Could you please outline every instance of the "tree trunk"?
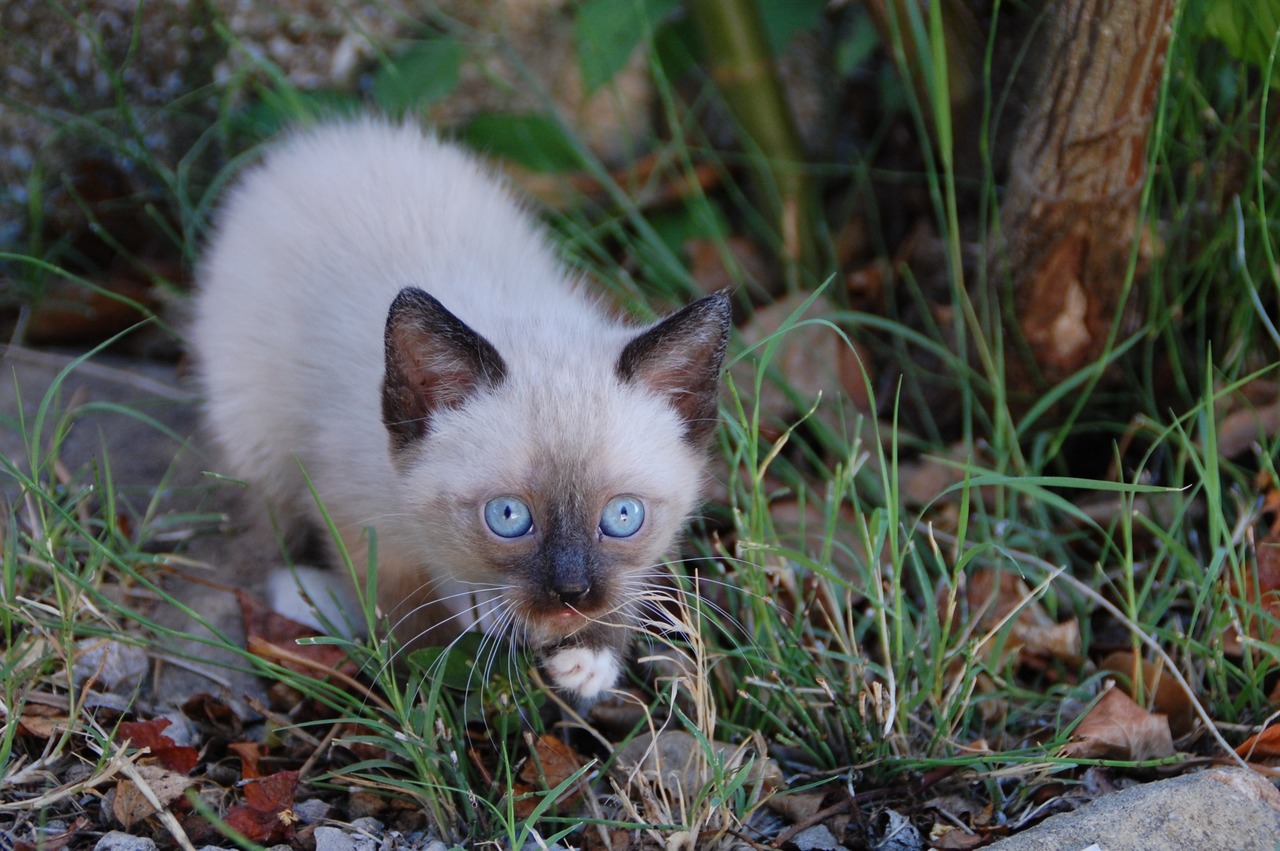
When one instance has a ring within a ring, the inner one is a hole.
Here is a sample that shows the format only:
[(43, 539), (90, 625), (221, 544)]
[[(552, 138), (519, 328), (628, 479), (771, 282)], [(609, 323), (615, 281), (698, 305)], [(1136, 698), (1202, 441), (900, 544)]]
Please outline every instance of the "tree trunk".
[[(1010, 285), (1016, 322), (1033, 364), (1011, 358), (1010, 382), (1013, 390), (1033, 391), (1066, 377), (1102, 355), (1118, 315), (1122, 331), (1134, 328), (1132, 299), (1126, 300), (1126, 281), (1136, 239), (1140, 239), (1138, 212), (1146, 173), (1147, 139), (1163, 74), (1176, 0), (1056, 0), (1038, 82), (1030, 97), (1031, 111), (1023, 123), (1011, 158), (1009, 185), (1001, 211), (1003, 243), (991, 253), (997, 264), (993, 281)], [(1139, 251), (1135, 281), (1140, 281), (1146, 266)]]

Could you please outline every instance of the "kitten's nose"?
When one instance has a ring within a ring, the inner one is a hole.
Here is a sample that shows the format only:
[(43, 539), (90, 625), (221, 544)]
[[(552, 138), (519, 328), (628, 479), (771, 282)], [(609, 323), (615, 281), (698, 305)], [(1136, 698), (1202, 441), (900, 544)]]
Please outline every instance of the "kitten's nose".
[(555, 591), (565, 605), (573, 605), (587, 593), (589, 586), (584, 583), (576, 583), (572, 585), (559, 585), (554, 588)]
[(588, 591), (590, 586), (585, 554), (578, 548), (568, 548), (552, 555), (551, 563), (551, 589), (565, 605), (572, 605), (582, 598)]

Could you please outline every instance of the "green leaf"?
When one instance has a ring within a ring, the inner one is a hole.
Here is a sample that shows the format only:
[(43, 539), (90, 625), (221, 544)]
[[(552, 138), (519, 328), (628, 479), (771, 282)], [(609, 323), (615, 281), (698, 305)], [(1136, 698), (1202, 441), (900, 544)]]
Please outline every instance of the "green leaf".
[(400, 113), (425, 106), (444, 98), (456, 88), (463, 55), (462, 45), (454, 38), (438, 37), (418, 41), (394, 59), (383, 64), (373, 80), (372, 95), (376, 105), (389, 112)]
[(679, 0), (588, 0), (578, 7), (575, 23), (575, 37), (579, 66), (587, 93), (591, 92), (608, 82), (625, 66), (638, 44), (656, 29), (656, 23), (679, 7)]
[(323, 117), (358, 114), (360, 107), (360, 100), (353, 94), (332, 90), (302, 91), (290, 86), (271, 87), (263, 86), (257, 90), (257, 99), (250, 102), (233, 117), (233, 133), (258, 141), (272, 137), (288, 126), (307, 123)]
[[(1280, 29), (1280, 0), (1204, 0), (1204, 25), (1206, 32), (1223, 43), (1232, 55), (1261, 69), (1266, 70), (1273, 44)], [(1272, 68), (1271, 86), (1280, 85), (1280, 68)]]
[(504, 644), (493, 640), (478, 631), (464, 634), (447, 647), (427, 647), (416, 650), (409, 655), (410, 664), (416, 668), (429, 673), (448, 688), (459, 690), (471, 689), (479, 691), (484, 684), (483, 673), (476, 670), (480, 653), (484, 652), (487, 660), (492, 653), (499, 657), (495, 661), (495, 670), (506, 671), (504, 659), (508, 654)]
[(761, 21), (773, 55), (777, 55), (784, 51), (791, 40), (796, 34), (805, 30), (816, 28), (823, 18), (828, 0), (756, 0)]
[(460, 138), (468, 146), (484, 154), (502, 157), (535, 172), (553, 173), (577, 170), (584, 166), (583, 156), (558, 123), (550, 116), (543, 114), (515, 114), (493, 113), (476, 116), (461, 129)]

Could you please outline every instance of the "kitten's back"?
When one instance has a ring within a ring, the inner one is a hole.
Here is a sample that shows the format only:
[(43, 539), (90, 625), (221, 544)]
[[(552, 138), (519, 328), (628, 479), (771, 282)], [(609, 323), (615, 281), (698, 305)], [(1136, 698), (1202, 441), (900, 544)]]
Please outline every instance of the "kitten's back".
[(426, 288), (500, 347), (522, 334), (501, 317), (520, 316), (526, 325), (551, 316), (562, 330), (601, 321), (564, 282), (564, 273), (527, 217), (504, 188), (474, 158), (412, 126), (366, 119), (301, 131), (271, 149), (263, 162), (244, 175), (225, 200), (202, 266), (192, 336), (208, 401), (209, 424), (233, 474), (254, 481), (286, 519), (309, 515), (313, 500), (296, 468), (299, 460), (314, 478), (335, 458), (357, 458), (368, 467), (358, 480), (343, 482), (353, 500), (366, 500), (375, 512), (391, 477), (379, 411), (384, 358), (383, 332), (391, 299), (407, 284)]

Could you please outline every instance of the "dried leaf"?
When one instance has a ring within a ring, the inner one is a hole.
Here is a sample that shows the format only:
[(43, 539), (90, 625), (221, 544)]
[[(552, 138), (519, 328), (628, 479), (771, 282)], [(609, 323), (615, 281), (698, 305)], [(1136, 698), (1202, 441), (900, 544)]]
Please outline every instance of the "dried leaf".
[(71, 722), (69, 718), (61, 708), (38, 703), (29, 703), (22, 707), (22, 714), (19, 718), (19, 728), (22, 733), (46, 739), (71, 727)]
[[(541, 802), (538, 793), (555, 789), (575, 774), (584, 764), (582, 757), (569, 746), (553, 735), (544, 734), (534, 742), (532, 754), (522, 767), (512, 788), (512, 792), (516, 797), (513, 803), (516, 816), (523, 819), (529, 817)], [(567, 789), (556, 802), (558, 806), (571, 807), (580, 797), (583, 789), (576, 784)]]
[(134, 748), (148, 748), (151, 757), (167, 770), (187, 775), (195, 768), (199, 758), (198, 750), (191, 747), (179, 746), (168, 736), (163, 733), (172, 723), (168, 718), (158, 718), (147, 721), (135, 722), (122, 722), (117, 731), (117, 741), (129, 740)]
[(1271, 725), (1248, 739), (1235, 750), (1240, 757), (1252, 762), (1272, 761), (1280, 759), (1280, 725)]
[[(785, 387), (767, 379), (762, 384), (758, 403), (762, 417), (762, 428), (769, 428), (771, 439), (776, 438), (798, 413), (806, 412), (820, 396), (824, 401), (818, 411), (822, 417), (839, 411), (837, 402), (842, 395), (857, 401), (866, 397), (866, 383), (863, 379), (863, 368), (870, 368), (870, 359), (862, 353), (855, 354), (832, 326), (816, 322), (789, 327), (781, 338), (768, 365), (780, 375)], [(759, 310), (741, 329), (742, 340), (749, 346), (777, 334), (804, 302), (804, 293), (783, 298)], [(733, 371), (738, 392), (746, 394), (754, 387), (758, 362), (752, 357), (738, 362)], [(836, 313), (835, 305), (819, 297), (802, 314), (800, 321), (823, 319)], [(751, 405), (751, 400), (744, 398), (744, 404)]]
[[(1245, 578), (1245, 587), (1240, 589), (1232, 576), (1227, 581), (1229, 595), (1256, 609), (1259, 605), (1268, 617), (1261, 617), (1256, 611), (1240, 610), (1246, 619), (1240, 622), (1248, 636), (1268, 644), (1280, 643), (1280, 628), (1274, 625), (1280, 618), (1280, 512), (1267, 535), (1254, 547), (1253, 576)], [(1231, 655), (1238, 656), (1243, 654), (1243, 646), (1237, 625), (1233, 624), (1226, 631), (1223, 638), (1223, 650)], [(1276, 488), (1268, 488), (1265, 498), (1269, 504), (1280, 495)]]
[(187, 700), (181, 707), (184, 715), (193, 720), (207, 724), (224, 737), (230, 739), (237, 738), (243, 730), (243, 723), (235, 711), (226, 702), (206, 693), (199, 693)]
[[(1015, 574), (1003, 571), (979, 570), (968, 578), (967, 598), (970, 611), (981, 612), (977, 628), (984, 633), (1000, 630), (1009, 619), (1013, 621), (1002, 650), (1007, 654), (1018, 653), (1022, 662), (1028, 654), (1041, 655), (1076, 663), (1080, 658), (1081, 641), (1078, 623), (1073, 619), (1059, 623), (1053, 620), (1040, 602), (1032, 597), (1031, 591), (1023, 580)], [(989, 654), (992, 645), (986, 643), (981, 649)]]
[[(182, 796), (194, 781), (185, 773), (169, 770), (158, 765), (138, 764), (136, 768), (138, 777), (146, 786), (162, 807), (167, 807)], [(127, 829), (153, 815), (157, 812), (137, 783), (129, 779), (122, 779), (116, 784), (112, 807), (113, 816)]]
[(1065, 746), (1063, 752), (1067, 757), (1142, 761), (1170, 756), (1174, 753), (1172, 737), (1167, 719), (1164, 715), (1149, 712), (1136, 704), (1124, 691), (1112, 684), (1074, 730), (1073, 741)]
[(790, 822), (796, 824), (810, 821), (816, 813), (823, 809), (823, 804), (826, 798), (826, 792), (808, 792), (810, 793), (780, 794), (769, 798), (766, 803), (769, 808), (785, 818)]
[(1119, 684), (1131, 698), (1135, 692), (1130, 683), (1142, 682), (1147, 700), (1145, 708), (1166, 715), (1173, 738), (1178, 739), (1194, 730), (1195, 724), (1194, 700), (1170, 674), (1161, 662), (1145, 662), (1133, 651), (1116, 651), (1105, 658), (1099, 665), (1100, 669), (1123, 674), (1125, 678)]
[(241, 777), (246, 780), (262, 778), (258, 768), (260, 757), (265, 755), (265, 747), (259, 743), (246, 741), (228, 743), (227, 749), (238, 757), (241, 762)]
[(298, 778), (298, 771), (282, 771), (265, 778), (248, 782), (243, 788), (245, 803), (230, 808), (224, 818), (227, 824), (253, 841), (262, 842), (287, 840), (291, 837), (296, 818), (291, 809), (295, 797)]
[(691, 800), (705, 787), (712, 777), (711, 759), (721, 764), (725, 773), (729, 774), (750, 764), (750, 784), (759, 786), (766, 792), (774, 791), (784, 786), (781, 769), (774, 760), (757, 756), (752, 748), (714, 741), (709, 743), (711, 754), (697, 738), (681, 730), (665, 730), (656, 734), (643, 734), (626, 743), (617, 754), (617, 769), (625, 786), (639, 776), (652, 785), (665, 789), (668, 794)]
[(950, 851), (964, 851), (989, 844), (991, 840), (990, 835), (967, 832), (954, 826), (938, 823), (931, 829), (929, 847), (935, 849), (950, 849)]
[[(245, 624), (246, 638), (250, 651), (261, 657), (268, 658), (295, 672), (312, 676), (323, 670), (345, 670), (350, 673), (354, 668), (347, 655), (341, 648), (331, 644), (298, 644), (298, 639), (322, 635), (318, 630), (285, 617), (260, 604), (243, 591), (238, 591), (237, 597)], [(288, 657), (300, 657), (315, 664), (306, 665), (291, 661)], [(282, 653), (272, 655), (271, 648), (278, 648)]]

